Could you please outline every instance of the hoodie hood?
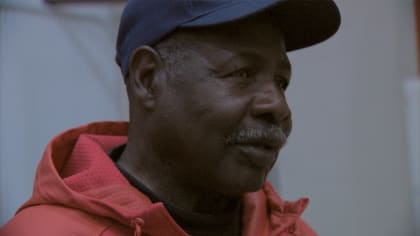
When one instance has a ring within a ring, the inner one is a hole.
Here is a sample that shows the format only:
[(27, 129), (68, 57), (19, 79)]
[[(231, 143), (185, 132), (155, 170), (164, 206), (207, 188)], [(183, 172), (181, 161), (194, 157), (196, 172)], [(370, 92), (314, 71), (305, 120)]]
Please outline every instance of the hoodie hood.
[[(110, 150), (126, 142), (128, 126), (127, 122), (97, 122), (66, 131), (57, 136), (49, 143), (37, 168), (32, 196), (17, 212), (39, 205), (57, 205), (80, 210), (96, 216), (110, 218), (132, 229), (139, 236), (142, 232), (148, 235), (187, 235), (174, 221), (162, 203), (152, 203), (149, 198), (132, 186), (119, 171), (108, 156)], [(262, 190), (252, 193), (245, 194), (243, 201), (243, 235), (280, 235), (291, 230), (297, 235), (316, 235), (299, 217), (308, 204), (308, 199), (304, 198), (294, 202), (283, 201), (275, 192), (271, 184), (267, 182)], [(162, 229), (162, 224), (169, 226)]]

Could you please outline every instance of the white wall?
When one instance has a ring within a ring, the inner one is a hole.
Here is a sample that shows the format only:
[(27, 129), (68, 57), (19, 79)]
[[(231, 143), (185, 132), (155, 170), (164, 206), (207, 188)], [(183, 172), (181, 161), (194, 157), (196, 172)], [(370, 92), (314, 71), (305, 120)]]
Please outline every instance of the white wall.
[(416, 74), (416, 63), (414, 25), (412, 1), (400, 0), (337, 0), (343, 19), (342, 27), (333, 39), (316, 47), (290, 54), (294, 68), (294, 78), (288, 95), (294, 114), (294, 131), (288, 147), (284, 150), (279, 166), (281, 181), (281, 192), (290, 198), (308, 194), (312, 200), (305, 218), (318, 230), (320, 235), (347, 235), (407, 236), (412, 235), (412, 223), (410, 219), (410, 203), (408, 169), (404, 148), (403, 80)]
[(42, 0), (0, 0), (0, 132), (0, 226), (13, 215), (17, 207), (29, 197), (32, 191), (32, 183), (36, 166), (48, 141), (58, 133), (66, 129), (92, 121), (101, 120), (127, 119), (127, 105), (119, 70), (114, 62), (114, 45), (121, 5), (110, 4), (58, 6), (51, 7), (43, 4)]
[[(288, 94), (290, 103), (294, 112), (294, 131), (288, 145), (282, 153), (276, 169), (280, 180), (279, 188), (284, 198), (293, 199), (306, 194), (312, 199), (305, 217), (320, 235), (333, 236), (367, 235), (372, 236), (411, 236), (408, 168), (404, 150), (402, 80), (416, 74), (415, 42), (412, 1), (408, 0), (337, 0), (343, 19), (342, 27), (334, 38), (315, 47), (290, 54), (294, 69), (293, 81)], [(14, 211), (30, 194), (35, 167), (48, 140), (61, 130), (93, 120), (116, 119), (126, 119), (126, 103), (119, 73), (113, 61), (115, 33), (120, 6), (116, 5), (50, 7), (43, 5), (41, 0), (0, 0), (0, 118), (0, 225), (10, 218)], [(26, 10), (10, 6), (17, 4), (24, 6)]]

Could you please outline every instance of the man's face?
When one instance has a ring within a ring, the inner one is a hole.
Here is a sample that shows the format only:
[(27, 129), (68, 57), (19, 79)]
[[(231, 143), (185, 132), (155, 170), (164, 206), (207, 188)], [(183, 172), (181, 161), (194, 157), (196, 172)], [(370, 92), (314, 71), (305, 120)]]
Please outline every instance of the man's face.
[(286, 54), (283, 37), (279, 30), (265, 20), (255, 20), (193, 31), (196, 41), (191, 46), (192, 54), (185, 61), (183, 66), (168, 81), (162, 95), (157, 102), (157, 108), (153, 115), (155, 136), (150, 137), (153, 147), (169, 168), (169, 174), (173, 175), (183, 187), (203, 191), (210, 191), (233, 196), (256, 190), (262, 187), (268, 173), (277, 159), (278, 153), (291, 129), (291, 113), (287, 104), (284, 93), (290, 79), (290, 65)]

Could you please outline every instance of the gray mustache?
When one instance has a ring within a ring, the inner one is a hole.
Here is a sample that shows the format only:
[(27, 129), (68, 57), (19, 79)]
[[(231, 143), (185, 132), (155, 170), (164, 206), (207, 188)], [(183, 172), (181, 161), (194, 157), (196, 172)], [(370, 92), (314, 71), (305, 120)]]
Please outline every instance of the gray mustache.
[(226, 142), (229, 144), (236, 143), (249, 143), (265, 141), (279, 141), (284, 145), (287, 141), (288, 136), (286, 134), (283, 129), (277, 126), (263, 126), (265, 127), (251, 128), (245, 128), (233, 133), (226, 138)]

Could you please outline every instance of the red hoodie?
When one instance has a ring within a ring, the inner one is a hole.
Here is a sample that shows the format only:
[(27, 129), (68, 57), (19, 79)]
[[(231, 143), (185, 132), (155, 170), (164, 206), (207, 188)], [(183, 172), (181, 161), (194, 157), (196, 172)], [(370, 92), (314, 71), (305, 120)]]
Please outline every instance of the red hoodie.
[[(115, 166), (107, 154), (111, 149), (126, 142), (127, 122), (100, 122), (69, 130), (59, 135), (50, 142), (37, 169), (32, 197), (20, 208), (15, 216), (0, 229), (0, 236), (40, 235), (45, 236), (87, 235), (85, 236), (98, 235), (109, 236), (113, 235), (184, 236), (188, 235), (173, 219), (162, 203), (152, 203), (148, 197), (132, 186), (128, 182)], [(242, 235), (247, 236), (284, 236), (288, 235), (311, 236), (316, 234), (300, 217), (309, 200), (304, 198), (294, 202), (284, 201), (276, 194), (271, 184), (267, 182), (262, 190), (245, 194), (243, 198)]]

